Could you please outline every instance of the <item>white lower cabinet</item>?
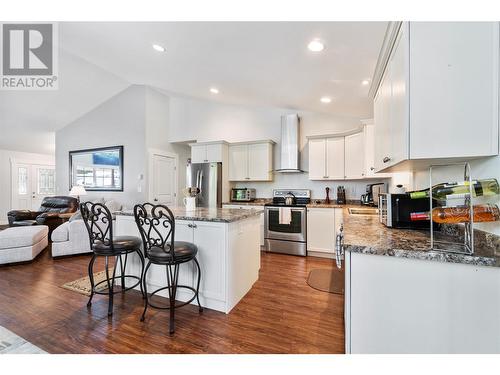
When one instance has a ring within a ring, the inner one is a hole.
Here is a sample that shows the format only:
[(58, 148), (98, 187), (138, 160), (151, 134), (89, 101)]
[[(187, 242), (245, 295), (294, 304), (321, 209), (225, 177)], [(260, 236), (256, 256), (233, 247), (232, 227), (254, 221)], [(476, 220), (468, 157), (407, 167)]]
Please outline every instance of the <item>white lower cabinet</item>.
[[(204, 307), (228, 313), (250, 289), (258, 278), (258, 272), (260, 265), (260, 245), (257, 238), (259, 231), (260, 218), (256, 216), (230, 223), (220, 222), (181, 220), (175, 220), (175, 241), (184, 241), (194, 243), (198, 248), (197, 258), (201, 269), (200, 302)], [(148, 292), (167, 286), (165, 266), (152, 265), (148, 271), (146, 281)], [(116, 236), (125, 235), (140, 236), (133, 216), (123, 215), (117, 215), (114, 231)], [(178, 284), (195, 287), (198, 277), (196, 265), (192, 262), (180, 264)], [(141, 270), (139, 258), (136, 254), (132, 254), (129, 258), (127, 265), (127, 273), (140, 276)], [(186, 301), (192, 297), (192, 291), (180, 288), (177, 291), (177, 300)], [(165, 291), (160, 291), (158, 295), (165, 297), (169, 294)]]
[[(262, 206), (240, 205), (236, 204), (225, 204), (224, 203), (223, 208), (234, 209), (251, 209), (262, 210), (265, 208)], [(264, 247), (264, 211), (260, 216), (260, 245)]]
[(352, 253), (346, 250), (345, 263), (345, 331), (346, 353), (361, 354), (390, 354), (405, 353), (409, 354), (470, 353), (500, 353), (500, 269), (496, 267), (488, 267), (386, 256)]
[(342, 208), (307, 208), (307, 252), (313, 252), (324, 253), (332, 255), (335, 253), (335, 247), (337, 226), (342, 222)]

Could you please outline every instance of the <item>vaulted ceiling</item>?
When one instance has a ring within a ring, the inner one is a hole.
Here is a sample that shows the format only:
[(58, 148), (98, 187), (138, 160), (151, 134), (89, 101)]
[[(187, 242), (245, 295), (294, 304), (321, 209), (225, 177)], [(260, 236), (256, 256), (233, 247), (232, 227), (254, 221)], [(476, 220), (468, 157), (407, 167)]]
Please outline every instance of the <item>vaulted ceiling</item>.
[[(39, 145), (49, 143), (54, 131), (74, 120), (131, 84), (144, 84), (156, 87), (168, 92), (227, 103), (290, 108), (361, 118), (372, 116), (372, 104), (368, 96), (369, 85), (363, 85), (362, 81), (371, 78), (382, 42), (387, 24), (383, 22), (249, 22), (243, 23), (225, 22), (89, 23), (71, 23), (59, 24), (60, 42), (59, 91), (20, 92), (6, 91), (0, 92), (0, 148), (20, 149), (30, 145), (30, 151), (46, 151), (53, 145), (40, 149)], [(325, 45), (323, 52), (315, 53), (308, 50), (307, 43), (318, 37)], [(158, 52), (151, 47), (155, 43), (166, 48), (166, 52)], [(330, 104), (321, 103), (320, 98), (326, 96), (332, 99)], [(208, 90), (216, 86), (220, 93), (214, 95)], [(34, 138), (44, 141), (33, 144)]]

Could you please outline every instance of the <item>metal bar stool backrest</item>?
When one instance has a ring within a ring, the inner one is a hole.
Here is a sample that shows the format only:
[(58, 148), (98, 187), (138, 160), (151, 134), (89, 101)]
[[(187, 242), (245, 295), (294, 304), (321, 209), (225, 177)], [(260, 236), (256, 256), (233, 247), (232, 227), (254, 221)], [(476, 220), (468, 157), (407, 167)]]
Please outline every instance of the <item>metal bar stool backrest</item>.
[(143, 241), (143, 244), (146, 257), (149, 257), (149, 254), (152, 247), (160, 248), (166, 253), (170, 255), (172, 261), (175, 261), (174, 243), (175, 227), (175, 219), (171, 210), (166, 205), (154, 205), (149, 203), (135, 205), (134, 210), (134, 214), (135, 220)]
[(113, 229), (112, 224), (113, 220), (112, 215), (108, 208), (104, 204), (89, 202), (80, 203), (80, 211), (89, 235), (91, 249), (93, 249), (94, 245), (98, 243), (109, 247), (111, 251), (114, 251), (113, 240)]

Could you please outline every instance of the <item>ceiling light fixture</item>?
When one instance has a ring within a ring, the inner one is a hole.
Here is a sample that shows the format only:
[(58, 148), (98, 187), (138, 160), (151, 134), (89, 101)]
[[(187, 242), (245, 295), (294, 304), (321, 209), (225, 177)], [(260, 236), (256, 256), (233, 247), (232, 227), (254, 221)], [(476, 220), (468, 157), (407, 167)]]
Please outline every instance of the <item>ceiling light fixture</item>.
[(323, 51), (324, 47), (324, 43), (322, 42), (318, 39), (314, 39), (307, 46), (310, 51), (315, 52), (319, 52)]
[(157, 44), (154, 44), (152, 45), (153, 49), (154, 49), (159, 52), (164, 52), (166, 51), (165, 47), (162, 46)]
[(369, 80), (364, 80), (361, 82), (363, 86), (364, 84), (365, 86), (369, 84)]
[(326, 103), (331, 103), (331, 98), (329, 97), (323, 97), (319, 100), (323, 103), (328, 104)]
[(211, 89), (210, 87), (210, 92), (213, 94), (218, 94), (219, 92), (219, 90), (217, 88), (213, 87)]

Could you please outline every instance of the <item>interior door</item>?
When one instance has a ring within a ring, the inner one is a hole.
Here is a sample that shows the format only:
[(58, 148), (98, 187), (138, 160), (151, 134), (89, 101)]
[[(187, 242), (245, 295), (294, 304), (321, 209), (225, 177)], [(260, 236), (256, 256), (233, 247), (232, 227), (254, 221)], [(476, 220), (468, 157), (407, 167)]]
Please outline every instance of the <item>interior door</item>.
[(155, 154), (152, 157), (152, 174), (150, 178), (151, 184), (151, 198), (155, 204), (176, 205), (176, 159), (173, 157)]

